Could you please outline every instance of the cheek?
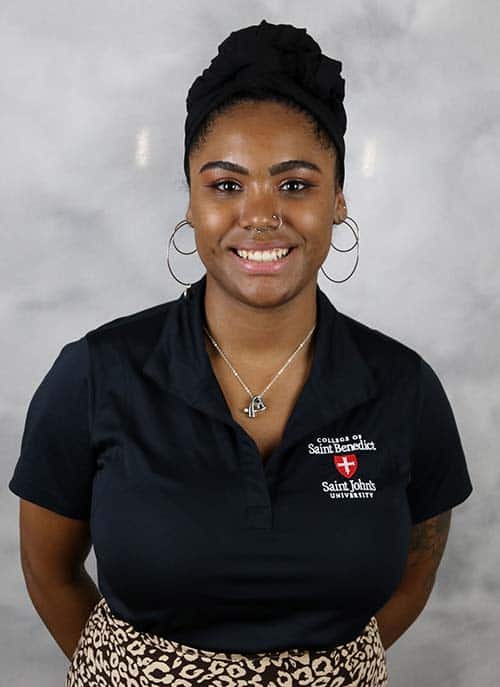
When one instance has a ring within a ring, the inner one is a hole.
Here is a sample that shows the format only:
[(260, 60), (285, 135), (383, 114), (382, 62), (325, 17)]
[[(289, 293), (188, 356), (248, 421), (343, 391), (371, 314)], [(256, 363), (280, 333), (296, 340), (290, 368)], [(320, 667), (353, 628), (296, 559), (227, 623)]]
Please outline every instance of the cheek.
[(331, 246), (328, 238), (328, 234), (325, 234), (322, 238), (318, 245), (318, 250), (319, 262), (322, 264), (326, 259), (330, 251)]
[(316, 223), (306, 231), (304, 230), (303, 235), (312, 250), (316, 253), (326, 256), (330, 248), (330, 244), (332, 239), (332, 228), (328, 225), (321, 225), (318, 228), (318, 219), (316, 216)]
[(327, 242), (332, 230), (330, 219), (332, 215), (319, 201), (317, 204), (309, 203), (300, 207), (287, 209), (287, 215), (291, 224), (306, 237), (311, 242), (317, 244)]
[(205, 224), (199, 226), (195, 233), (195, 237), (196, 245), (199, 257), (205, 262), (210, 260), (213, 255), (220, 254), (222, 247), (223, 236), (224, 232), (221, 232), (219, 224), (203, 223)]
[(209, 203), (205, 203), (200, 207), (193, 211), (193, 222), (198, 229), (207, 235), (215, 237), (219, 234), (221, 234), (233, 225), (235, 221), (234, 212), (232, 212), (228, 206), (224, 207), (213, 205)]

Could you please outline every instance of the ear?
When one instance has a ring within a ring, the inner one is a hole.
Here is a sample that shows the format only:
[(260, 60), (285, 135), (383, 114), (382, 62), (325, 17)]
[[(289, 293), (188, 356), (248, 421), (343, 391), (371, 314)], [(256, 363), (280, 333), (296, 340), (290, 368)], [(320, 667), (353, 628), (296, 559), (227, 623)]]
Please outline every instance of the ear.
[(335, 206), (334, 210), (335, 218), (335, 223), (338, 224), (342, 223), (347, 217), (347, 210), (345, 198), (342, 190), (339, 189), (335, 195)]

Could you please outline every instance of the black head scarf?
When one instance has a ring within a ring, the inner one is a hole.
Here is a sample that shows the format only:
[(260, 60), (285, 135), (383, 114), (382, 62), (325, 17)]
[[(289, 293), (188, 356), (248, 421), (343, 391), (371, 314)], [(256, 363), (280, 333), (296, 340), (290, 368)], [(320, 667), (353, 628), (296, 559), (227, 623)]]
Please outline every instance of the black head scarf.
[(323, 55), (319, 46), (304, 28), (297, 28), (288, 24), (272, 24), (263, 19), (259, 25), (251, 26), (232, 32), (218, 47), (218, 53), (211, 61), (210, 65), (194, 81), (187, 94), (186, 105), (184, 170), (187, 179), (189, 175), (188, 148), (196, 131), (206, 115), (233, 93), (264, 89), (271, 90), (292, 98), (311, 112), (324, 126), (336, 146), (340, 181), (343, 187), (345, 150), (344, 137), (347, 121), (343, 105), (345, 81), (340, 74), (342, 67), (341, 62)]

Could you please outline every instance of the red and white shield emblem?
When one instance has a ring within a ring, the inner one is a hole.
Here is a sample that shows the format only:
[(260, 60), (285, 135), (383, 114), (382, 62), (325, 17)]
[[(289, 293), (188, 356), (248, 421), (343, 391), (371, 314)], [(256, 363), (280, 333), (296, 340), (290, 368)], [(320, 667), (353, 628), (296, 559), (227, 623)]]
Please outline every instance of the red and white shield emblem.
[(358, 467), (358, 463), (356, 455), (352, 453), (353, 454), (334, 455), (334, 458), (333, 458), (335, 466), (342, 476), (349, 478), (352, 478), (356, 472)]

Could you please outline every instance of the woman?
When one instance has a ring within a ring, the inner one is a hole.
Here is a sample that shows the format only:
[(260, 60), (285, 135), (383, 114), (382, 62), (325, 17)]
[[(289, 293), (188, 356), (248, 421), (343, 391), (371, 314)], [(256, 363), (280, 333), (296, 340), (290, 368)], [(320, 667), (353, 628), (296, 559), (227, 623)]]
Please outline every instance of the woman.
[[(168, 266), (176, 279), (188, 287), (178, 299), (108, 322), (65, 345), (30, 402), (19, 461), (8, 487), (21, 497), (22, 566), (34, 605), (71, 662), (65, 687), (89, 685), (388, 685), (386, 651), (420, 614), (430, 594), (448, 534), (451, 509), (471, 495), (472, 484), (450, 404), (435, 372), (412, 348), (337, 311), (316, 282), (332, 241), (332, 227), (349, 220), (343, 191), (345, 114), (340, 63), (325, 56), (304, 29), (263, 22), (232, 33), (188, 93), (184, 163), (190, 194), (186, 219), (176, 226), (169, 240)], [(176, 276), (169, 258), (177, 230), (190, 225), (206, 274), (192, 285)], [(92, 543), (98, 564), (98, 591), (83, 566)], [(359, 246), (358, 226), (350, 219), (349, 225)]]

